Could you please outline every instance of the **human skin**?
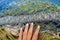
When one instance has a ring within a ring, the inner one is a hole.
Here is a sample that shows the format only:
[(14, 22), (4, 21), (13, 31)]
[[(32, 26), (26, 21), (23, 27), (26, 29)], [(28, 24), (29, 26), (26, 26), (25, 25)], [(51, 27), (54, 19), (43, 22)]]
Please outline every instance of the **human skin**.
[[(38, 26), (34, 32), (33, 34), (33, 27), (34, 27), (33, 23), (30, 24), (30, 28), (28, 22), (25, 26), (25, 28), (23, 32), (21, 27), (18, 40), (38, 40), (38, 35), (40, 28), (40, 26)], [(29, 27), (29, 31), (28, 29)]]

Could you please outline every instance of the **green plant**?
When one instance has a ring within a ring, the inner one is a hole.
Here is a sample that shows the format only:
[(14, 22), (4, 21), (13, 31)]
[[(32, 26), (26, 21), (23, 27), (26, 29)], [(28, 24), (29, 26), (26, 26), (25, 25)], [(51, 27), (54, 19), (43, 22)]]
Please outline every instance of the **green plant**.
[(5, 28), (1, 27), (0, 28), (0, 40), (17, 40), (17, 37), (15, 37), (11, 34), (7, 32)]

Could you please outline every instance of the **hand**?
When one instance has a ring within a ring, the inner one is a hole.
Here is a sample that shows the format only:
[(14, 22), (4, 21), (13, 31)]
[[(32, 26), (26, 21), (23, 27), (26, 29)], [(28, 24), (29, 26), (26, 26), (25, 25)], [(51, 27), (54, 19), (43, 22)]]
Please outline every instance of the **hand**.
[[(29, 24), (26, 24), (24, 31), (23, 33), (22, 28), (20, 30), (19, 36), (18, 40), (37, 40), (38, 39), (38, 35), (40, 27), (39, 25), (34, 32), (33, 34), (33, 23), (31, 23), (30, 25), (30, 29), (29, 26)], [(27, 29), (29, 28), (29, 30)]]

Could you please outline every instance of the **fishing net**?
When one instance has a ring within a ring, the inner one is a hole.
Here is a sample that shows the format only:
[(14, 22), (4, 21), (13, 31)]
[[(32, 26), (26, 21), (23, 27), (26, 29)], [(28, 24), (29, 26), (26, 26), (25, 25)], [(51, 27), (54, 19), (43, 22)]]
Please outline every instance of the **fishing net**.
[[(60, 31), (60, 8), (59, 4), (60, 6), (59, 1), (55, 1), (57, 2), (55, 3), (54, 4), (55, 0), (54, 1), (50, 0), (49, 1), (47, 0), (48, 1), (44, 0), (43, 1), (41, 0), (37, 0), (39, 1), (35, 0), (31, 1), (33, 0), (9, 0), (11, 1), (6, 0), (8, 1), (2, 0), (0, 2), (1, 6), (0, 4), (0, 25), (2, 26), (7, 26), (5, 27), (4, 28), (8, 27), (9, 28), (16, 29), (12, 26), (18, 25), (16, 31), (18, 29), (19, 31), (19, 26), (21, 26), (26, 25), (24, 24), (33, 22), (34, 24), (34, 26), (40, 25), (41, 27), (41, 31), (53, 32), (54, 34), (58, 34)], [(13, 25), (9, 27), (8, 26), (5, 25)], [(48, 40), (47, 38), (46, 40)], [(21, 25), (21, 24), (22, 24), (23, 25)]]

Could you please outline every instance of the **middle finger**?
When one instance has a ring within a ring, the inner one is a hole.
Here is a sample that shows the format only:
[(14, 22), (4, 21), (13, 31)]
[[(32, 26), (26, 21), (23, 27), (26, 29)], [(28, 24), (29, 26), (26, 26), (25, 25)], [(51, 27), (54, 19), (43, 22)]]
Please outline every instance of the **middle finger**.
[(28, 32), (27, 38), (28, 36), (27, 40), (31, 40), (33, 29), (33, 23), (31, 23), (30, 28)]

